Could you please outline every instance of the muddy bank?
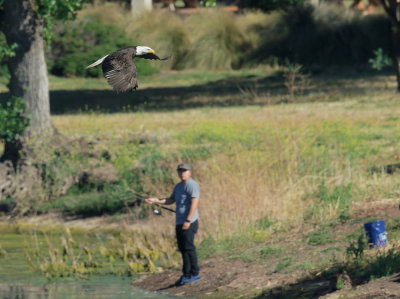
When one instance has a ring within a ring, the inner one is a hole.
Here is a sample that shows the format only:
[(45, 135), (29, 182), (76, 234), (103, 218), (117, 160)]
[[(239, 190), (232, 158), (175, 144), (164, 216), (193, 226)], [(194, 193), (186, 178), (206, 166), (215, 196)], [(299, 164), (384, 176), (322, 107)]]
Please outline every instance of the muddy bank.
[[(327, 261), (325, 268), (289, 270), (278, 271), (278, 265), (283, 260), (278, 257), (286, 254), (270, 255), (267, 259), (247, 261), (237, 257), (239, 253), (235, 256), (226, 254), (202, 260), (200, 264), (202, 279), (196, 283), (180, 286), (175, 285), (176, 280), (180, 277), (181, 272), (179, 268), (148, 276), (143, 276), (131, 284), (144, 289), (159, 292), (166, 292), (173, 295), (179, 295), (199, 297), (232, 298), (238, 297), (245, 298), (400, 298), (400, 272), (376, 279), (371, 279), (373, 274), (362, 275), (358, 273), (366, 270), (365, 266), (353, 266), (349, 268), (348, 281), (339, 287), (338, 279), (344, 273), (342, 269), (346, 268), (349, 264)], [(385, 219), (387, 223), (396, 223), (400, 218), (399, 199), (372, 201), (367, 205), (355, 205), (355, 213), (349, 221), (335, 227), (336, 234), (343, 236), (359, 231), (362, 224), (367, 219)], [(348, 246), (348, 241), (342, 240), (332, 244), (324, 244), (313, 246), (304, 246), (303, 241), (306, 235), (299, 232), (285, 232), (282, 237), (280, 242), (286, 249), (286, 253), (295, 249), (295, 260), (299, 261), (313, 256), (317, 259), (325, 258), (319, 253), (340, 246)], [(367, 249), (364, 254), (371, 256), (391, 256), (388, 260), (383, 259), (374, 266), (379, 267), (393, 266), (397, 263), (398, 247), (398, 242), (393, 233), (389, 232), (388, 247), (383, 250)]]
[(356, 285), (340, 290), (336, 290), (336, 281), (315, 277), (303, 276), (301, 272), (288, 274), (267, 274), (264, 265), (250, 265), (236, 261), (235, 262), (218, 258), (201, 263), (202, 280), (195, 283), (176, 287), (175, 283), (182, 273), (178, 270), (171, 270), (149, 276), (145, 275), (132, 283), (133, 286), (159, 293), (165, 293), (177, 296), (186, 296), (200, 298), (233, 298), (237, 297), (244, 298), (321, 298), (327, 299), (340, 298), (400, 298), (400, 273), (379, 279), (373, 280), (361, 285)]

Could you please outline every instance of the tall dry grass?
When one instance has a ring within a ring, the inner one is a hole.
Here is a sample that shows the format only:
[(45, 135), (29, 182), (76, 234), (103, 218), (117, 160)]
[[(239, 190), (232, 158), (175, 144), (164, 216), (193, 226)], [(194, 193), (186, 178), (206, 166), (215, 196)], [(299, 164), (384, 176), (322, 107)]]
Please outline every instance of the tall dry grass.
[[(352, 212), (353, 203), (394, 197), (398, 196), (398, 179), (379, 170), (379, 165), (395, 161), (399, 144), (396, 110), (397, 103), (393, 98), (377, 94), (360, 96), (355, 100), (349, 100), (345, 102), (283, 105), (270, 107), (215, 108), (169, 112), (104, 115), (55, 116), (52, 121), (60, 131), (73, 135), (88, 134), (107, 134), (110, 138), (114, 135), (123, 138), (131, 132), (160, 136), (163, 141), (146, 148), (147, 162), (155, 155), (161, 157), (150, 166), (165, 171), (163, 176), (142, 174), (141, 182), (149, 195), (164, 197), (169, 195), (175, 183), (179, 181), (175, 169), (177, 162), (184, 160), (194, 165), (193, 177), (201, 185), (200, 216), (202, 229), (200, 237), (208, 235), (218, 239), (244, 229), (258, 219), (266, 217), (281, 226), (299, 228), (306, 224), (324, 224), (345, 220)], [(163, 217), (150, 217), (148, 224), (153, 230), (173, 236), (173, 216), (165, 212)], [(129, 164), (138, 165), (145, 162), (137, 155)]]
[(239, 67), (243, 59), (257, 44), (260, 36), (252, 30), (256, 27), (264, 26), (268, 20), (263, 13), (253, 13), (245, 14), (239, 17), (234, 17), (230, 14), (218, 9), (213, 9), (202, 13), (184, 16), (160, 10), (153, 10), (134, 17), (116, 5), (92, 5), (81, 12), (79, 17), (84, 18), (90, 15), (99, 18), (102, 22), (114, 24), (124, 29), (128, 36), (134, 41), (141, 45), (146, 45), (155, 49), (159, 55), (164, 56), (168, 54), (172, 55), (171, 63), (160, 65), (159, 68), (170, 69), (192, 69), (225, 70)]

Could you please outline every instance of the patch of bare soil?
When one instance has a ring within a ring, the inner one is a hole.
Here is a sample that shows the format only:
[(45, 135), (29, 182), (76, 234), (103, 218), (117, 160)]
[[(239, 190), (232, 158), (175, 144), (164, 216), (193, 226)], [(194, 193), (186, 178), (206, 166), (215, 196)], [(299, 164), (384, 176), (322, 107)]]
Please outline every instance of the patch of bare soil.
[[(270, 260), (268, 263), (260, 261), (247, 262), (240, 259), (231, 259), (227, 256), (219, 256), (205, 260), (200, 263), (202, 279), (194, 283), (181, 286), (174, 285), (182, 273), (178, 268), (149, 276), (144, 276), (132, 283), (132, 285), (148, 290), (177, 295), (200, 297), (235, 298), (239, 295), (243, 298), (400, 298), (400, 274), (370, 281), (353, 282), (340, 291), (336, 290), (336, 280), (330, 280), (324, 279), (317, 274), (311, 275), (308, 271), (300, 270), (287, 273), (274, 271), (277, 261)], [(399, 205), (400, 199), (392, 199), (373, 202), (356, 207), (356, 214), (352, 220), (336, 228), (338, 232), (347, 233), (354, 231), (357, 225), (355, 220), (373, 217), (382, 218), (387, 220), (400, 217)], [(298, 234), (287, 236), (288, 241), (287, 246), (292, 248), (300, 243), (299, 238), (305, 237)], [(313, 255), (308, 246), (299, 246), (296, 252), (299, 259), (305, 255)]]
[(373, 280), (366, 284), (360, 285), (350, 289), (346, 289), (335, 292), (322, 297), (320, 297), (325, 299), (346, 298), (358, 298), (362, 299), (383, 298), (400, 298), (400, 273), (387, 277), (375, 280)]
[(200, 297), (207, 295), (219, 295), (225, 297), (242, 292), (254, 294), (266, 288), (274, 288), (284, 284), (288, 284), (293, 283), (298, 280), (299, 273), (284, 274), (276, 273), (272, 275), (268, 274), (270, 270), (262, 264), (254, 263), (247, 263), (240, 260), (229, 260), (220, 256), (200, 263), (202, 279), (192, 284), (188, 284), (181, 286), (177, 286), (176, 282), (182, 274), (180, 270), (176, 269), (165, 271), (165, 272), (149, 276), (145, 276), (133, 282), (132, 285), (145, 289), (153, 291), (164, 292), (175, 295), (180, 295)]

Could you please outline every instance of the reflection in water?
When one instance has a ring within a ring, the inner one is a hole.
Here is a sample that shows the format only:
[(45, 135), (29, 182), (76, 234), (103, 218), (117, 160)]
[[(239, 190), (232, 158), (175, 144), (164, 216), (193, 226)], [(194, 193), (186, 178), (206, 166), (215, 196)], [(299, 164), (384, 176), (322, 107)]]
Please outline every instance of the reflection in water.
[(97, 298), (102, 298), (106, 299), (115, 298), (150, 298), (159, 299), (174, 298), (171, 296), (142, 290), (133, 287), (129, 285), (129, 281), (117, 282), (98, 281), (96, 282), (78, 282), (59, 282), (42, 284), (26, 283), (0, 283), (0, 298), (3, 299), (52, 299)]

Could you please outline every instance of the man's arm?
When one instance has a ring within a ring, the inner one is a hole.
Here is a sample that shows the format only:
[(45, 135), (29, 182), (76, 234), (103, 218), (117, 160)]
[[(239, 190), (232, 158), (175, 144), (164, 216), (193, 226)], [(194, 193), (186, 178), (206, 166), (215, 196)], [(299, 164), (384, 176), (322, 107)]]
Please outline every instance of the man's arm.
[[(199, 199), (195, 197), (194, 196), (191, 200), (191, 205), (189, 211), (189, 213), (186, 219), (190, 221), (194, 215), (198, 207)], [(189, 229), (190, 225), (190, 222), (186, 221), (185, 221), (183, 225), (182, 229), (185, 230)]]
[(195, 197), (194, 196), (191, 200), (191, 204), (188, 216), (187, 215), (187, 220), (191, 220), (195, 213), (197, 208), (198, 208), (199, 199)]
[(161, 199), (157, 198), (149, 198), (145, 199), (146, 202), (150, 204), (155, 203), (160, 204), (164, 204), (169, 205), (174, 203), (176, 201), (172, 198), (165, 198)]

